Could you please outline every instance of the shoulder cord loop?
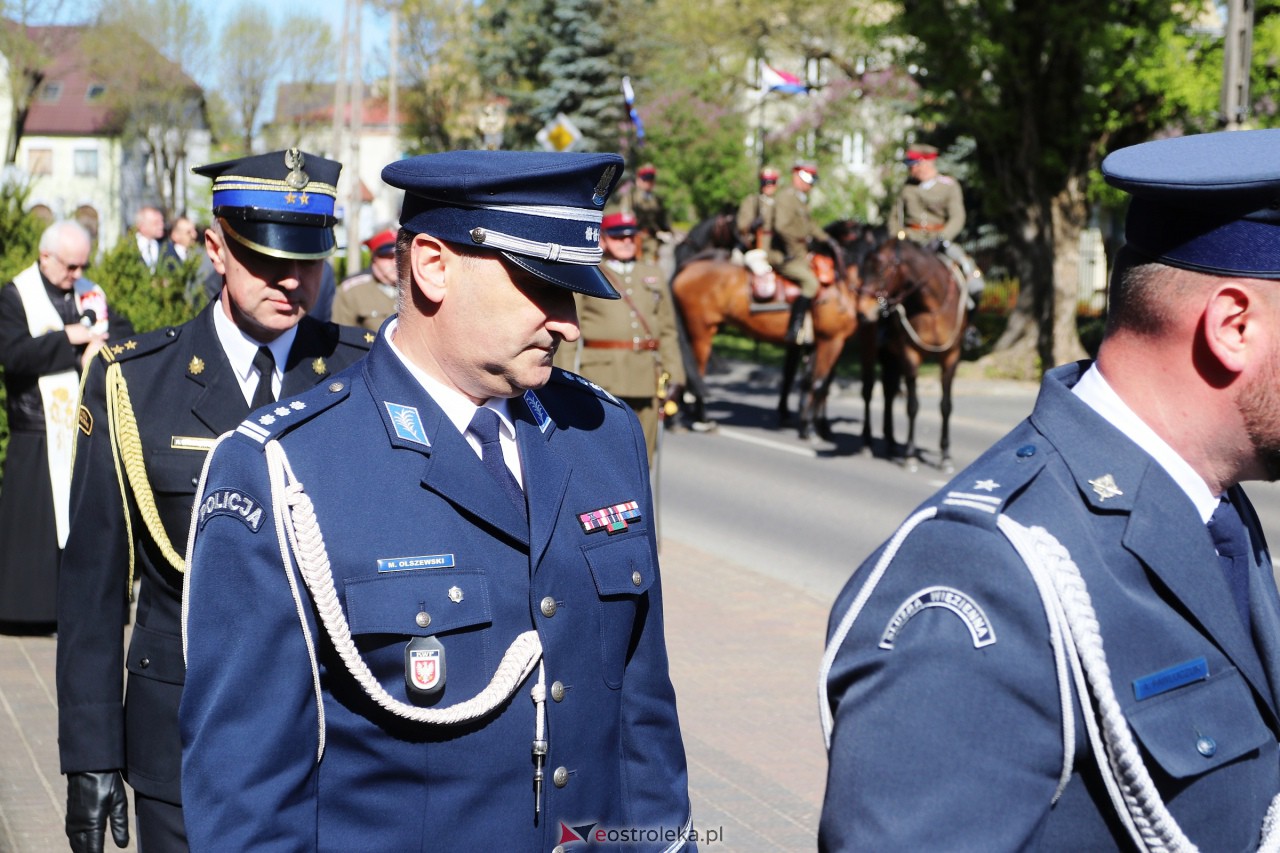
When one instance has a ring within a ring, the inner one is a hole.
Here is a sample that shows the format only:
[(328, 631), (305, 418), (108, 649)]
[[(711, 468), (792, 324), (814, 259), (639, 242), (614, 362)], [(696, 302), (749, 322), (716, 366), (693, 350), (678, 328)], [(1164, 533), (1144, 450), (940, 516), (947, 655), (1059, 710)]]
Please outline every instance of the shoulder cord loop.
[[(291, 553), (310, 593), (320, 619), (346, 669), (372, 700), (387, 711), (407, 720), (436, 725), (454, 725), (483, 717), (508, 699), (530, 674), (542, 656), (542, 645), (535, 629), (518, 635), (504, 654), (490, 683), (472, 698), (444, 708), (423, 708), (397, 700), (383, 688), (359, 654), (336, 592), (330, 563), (312, 503), (292, 471), (285, 453), (278, 441), (272, 440), (265, 447), (271, 484), (272, 502), (283, 561), (293, 586), (292, 572), (288, 570)], [(309, 636), (307, 636), (317, 688), (319, 684), (318, 667)], [(301, 596), (294, 587), (295, 601), (302, 612)]]
[[(1161, 798), (1149, 775), (1114, 692), (1098, 623), (1084, 579), (1066, 548), (1043, 527), (1027, 528), (1002, 513), (997, 525), (1022, 558), (1039, 590), (1048, 621), (1063, 710), (1063, 772), (1053, 802), (1059, 798), (1071, 774), (1074, 745), (1073, 708), (1068, 677), (1075, 682), (1078, 696), (1093, 695), (1096, 713), (1083, 713), (1092, 749), (1100, 766), (1110, 770), (1102, 774), (1115, 808), (1138, 848), (1154, 852), (1191, 853), (1197, 849), (1184, 835)], [(831, 742), (832, 715), (827, 694), (827, 679), (837, 653), (861, 611), (909, 533), (921, 523), (937, 515), (936, 506), (916, 512), (895, 534), (836, 630), (823, 658), (819, 684), (820, 714), (828, 750)], [(1275, 796), (1262, 823), (1260, 851), (1280, 852), (1280, 795)]]
[(129, 588), (131, 592), (136, 560), (132, 524), (128, 506), (128, 489), (125, 482), (125, 474), (144, 525), (166, 561), (176, 571), (181, 573), (186, 569), (183, 558), (172, 545), (161, 520), (144, 462), (144, 453), (137, 423), (126, 382), (119, 362), (112, 362), (106, 370), (106, 398), (109, 432), (118, 481), (121, 491), (129, 550)]

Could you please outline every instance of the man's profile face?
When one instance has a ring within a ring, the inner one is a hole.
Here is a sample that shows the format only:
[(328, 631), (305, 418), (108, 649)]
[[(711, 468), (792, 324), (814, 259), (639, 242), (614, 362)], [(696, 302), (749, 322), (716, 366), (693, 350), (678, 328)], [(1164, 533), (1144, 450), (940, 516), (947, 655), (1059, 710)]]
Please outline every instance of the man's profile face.
[(371, 259), (370, 269), (373, 276), (380, 283), (394, 286), (397, 282), (397, 273), (394, 243), (384, 248), (374, 252)]
[(296, 325), (316, 301), (321, 282), (323, 259), (306, 260), (275, 258), (254, 251), (215, 229), (210, 229), (206, 241), (207, 250), (216, 270), (224, 275), (222, 310), (244, 332), (260, 342), (269, 342)]
[(607, 256), (614, 259), (624, 261), (631, 261), (636, 257), (638, 249), (637, 235), (623, 236), (612, 236), (605, 234), (601, 237), (602, 249)]
[(446, 292), (435, 315), (432, 330), (432, 354), (448, 383), (477, 403), (492, 397), (513, 397), (545, 385), (550, 378), (554, 352), (562, 340), (576, 340), (579, 335), (573, 292), (551, 284), (497, 254), (458, 256), (449, 249), (445, 273)]

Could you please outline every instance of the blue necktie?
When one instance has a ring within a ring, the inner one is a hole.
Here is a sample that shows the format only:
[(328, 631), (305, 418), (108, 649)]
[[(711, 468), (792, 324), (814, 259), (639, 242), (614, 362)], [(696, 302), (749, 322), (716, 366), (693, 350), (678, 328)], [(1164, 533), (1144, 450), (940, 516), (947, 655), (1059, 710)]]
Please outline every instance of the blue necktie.
[(1251, 631), (1249, 599), (1250, 545), (1249, 538), (1238, 511), (1230, 501), (1224, 496), (1210, 518), (1207, 526), (1219, 558), (1220, 563), (1246, 631)]
[(481, 447), (481, 459), (485, 467), (516, 505), (523, 516), (528, 514), (523, 491), (505, 462), (499, 438), (500, 420), (496, 412), (488, 408), (480, 407), (476, 412), (468, 428), (479, 440)]

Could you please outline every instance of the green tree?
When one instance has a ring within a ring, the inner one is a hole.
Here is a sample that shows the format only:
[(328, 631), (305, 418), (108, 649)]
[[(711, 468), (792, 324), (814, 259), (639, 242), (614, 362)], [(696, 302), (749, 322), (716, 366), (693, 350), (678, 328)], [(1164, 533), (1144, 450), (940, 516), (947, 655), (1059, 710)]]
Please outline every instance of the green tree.
[(644, 118), (648, 139), (642, 156), (660, 166), (661, 188), (665, 206), (677, 219), (698, 221), (731, 206), (736, 209), (738, 201), (755, 187), (755, 170), (744, 149), (745, 125), (742, 116), (725, 107), (704, 101), (690, 93), (675, 92), (659, 99), (646, 110)]
[(538, 93), (548, 87), (551, 82), (544, 61), (554, 45), (547, 21), (551, 20), (556, 6), (555, 0), (484, 0), (477, 7), (477, 42), (476, 59), (485, 88), (509, 101), (505, 148), (528, 149), (536, 146), (535, 136), (543, 123), (537, 119)]
[(619, 148), (622, 119), (621, 69), (628, 66), (628, 56), (605, 24), (602, 0), (561, 0), (555, 5), (549, 29), (554, 44), (543, 59), (540, 71), (548, 82), (536, 95), (533, 112), (536, 119), (543, 123), (553, 120), (560, 112), (568, 116), (583, 135), (576, 149), (592, 151), (615, 151)]
[(103, 254), (90, 272), (92, 279), (100, 285), (109, 296), (111, 309), (126, 317), (139, 333), (185, 322), (195, 316), (205, 304), (205, 294), (198, 274), (200, 259), (194, 252), (182, 266), (158, 266), (155, 272), (150, 271), (143, 262), (131, 240), (125, 239)]
[(1145, 139), (1158, 129), (1175, 123), (1194, 128), (1206, 109), (1201, 92), (1216, 92), (1221, 67), (1207, 68), (1203, 41), (1190, 26), (1196, 7), (1157, 0), (1131, 0), (1094, 4), (1054, 0), (961, 4), (937, 0), (905, 0), (896, 27), (912, 47), (906, 58), (924, 69), (917, 79), (926, 94), (920, 112), (922, 136), (943, 146), (962, 136), (975, 141), (970, 161), (989, 215), (1007, 238), (1016, 274), (1023, 286), (1017, 309), (997, 348), (1005, 351), (997, 357), (1009, 366), (1033, 364), (1035, 355), (1044, 368), (1085, 355), (1074, 326), (1079, 234), (1089, 219), (1089, 178), (1108, 150)]
[(479, 68), (472, 53), (476, 40), (476, 8), (470, 0), (406, 0), (399, 19), (403, 35), (402, 71), (405, 79), (399, 93), (399, 109), (406, 117), (407, 124), (402, 130), (405, 145), (410, 153), (426, 153), (479, 146), (481, 142), (476, 123), (483, 97)]

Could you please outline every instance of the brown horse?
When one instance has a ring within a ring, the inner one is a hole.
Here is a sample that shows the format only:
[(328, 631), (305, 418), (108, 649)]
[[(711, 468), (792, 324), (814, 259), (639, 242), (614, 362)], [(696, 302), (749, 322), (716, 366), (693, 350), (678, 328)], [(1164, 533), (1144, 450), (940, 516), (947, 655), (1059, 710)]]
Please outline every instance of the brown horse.
[(941, 470), (953, 471), (949, 449), (949, 420), (952, 409), (951, 386), (961, 355), (963, 333), (967, 324), (967, 297), (944, 262), (932, 251), (912, 242), (894, 238), (881, 243), (863, 259), (857, 309), (863, 321), (859, 335), (862, 360), (862, 394), (864, 401), (863, 447), (871, 447), (871, 407), (877, 346), (882, 355), (884, 402), (884, 434), (891, 458), (896, 455), (892, 410), (902, 376), (906, 378), (908, 431), (905, 459), (910, 470), (916, 470), (919, 453), (915, 443), (915, 421), (919, 406), (916, 384), (919, 368), (926, 359), (938, 360), (941, 368)]
[[(693, 260), (676, 274), (671, 286), (688, 334), (698, 374), (704, 375), (714, 335), (726, 322), (759, 341), (784, 344), (790, 312), (784, 308), (753, 311), (748, 271), (744, 267), (719, 259)], [(858, 323), (856, 308), (857, 269), (827, 255), (816, 255), (819, 279), (833, 282), (821, 290), (812, 307), (814, 340), (801, 386), (799, 434), (806, 439), (814, 428), (824, 438), (831, 437), (825, 406), (837, 359)], [(788, 398), (803, 348), (789, 345), (778, 411), (784, 424), (790, 417)]]

